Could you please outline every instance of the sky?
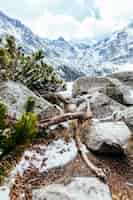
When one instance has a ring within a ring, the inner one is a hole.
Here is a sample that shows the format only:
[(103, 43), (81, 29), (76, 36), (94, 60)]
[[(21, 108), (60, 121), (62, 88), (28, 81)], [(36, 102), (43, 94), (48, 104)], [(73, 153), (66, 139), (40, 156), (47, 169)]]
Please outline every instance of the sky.
[(32, 31), (42, 37), (54, 38), (58, 38), (60, 35), (66, 39), (95, 39), (109, 33), (126, 25), (133, 17), (133, 0), (0, 0), (0, 9), (5, 13), (11, 17), (18, 18), (21, 22), (30, 27)]

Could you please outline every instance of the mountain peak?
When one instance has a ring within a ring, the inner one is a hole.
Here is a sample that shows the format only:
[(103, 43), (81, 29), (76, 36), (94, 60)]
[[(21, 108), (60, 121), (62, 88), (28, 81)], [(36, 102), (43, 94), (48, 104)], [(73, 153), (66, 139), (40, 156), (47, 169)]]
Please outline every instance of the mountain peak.
[[(125, 27), (125, 28), (110, 34), (107, 38), (102, 38), (96, 42), (85, 39), (79, 40), (72, 40), (66, 41), (61, 35), (57, 40), (53, 40), (41, 38), (33, 33), (29, 28), (21, 23), (21, 21), (9, 17), (0, 10), (0, 36), (12, 35), (16, 38), (19, 45), (23, 47), (25, 51), (25, 53), (29, 54), (40, 49), (44, 49), (46, 62), (54, 66), (56, 70), (60, 75), (63, 78), (70, 81), (77, 78), (82, 75), (105, 75), (120, 68), (122, 68), (121, 65), (125, 65), (126, 63), (131, 64), (133, 63), (133, 38), (132, 29), (129, 28), (129, 26)], [(133, 23), (129, 23), (131, 28)]]
[(6, 16), (5, 15), (0, 9), (0, 15)]
[(0, 17), (1, 19), (8, 18), (8, 19), (11, 18), (7, 16), (4, 12), (0, 10)]
[(60, 41), (65, 42), (65, 39), (61, 36), (57, 39)]

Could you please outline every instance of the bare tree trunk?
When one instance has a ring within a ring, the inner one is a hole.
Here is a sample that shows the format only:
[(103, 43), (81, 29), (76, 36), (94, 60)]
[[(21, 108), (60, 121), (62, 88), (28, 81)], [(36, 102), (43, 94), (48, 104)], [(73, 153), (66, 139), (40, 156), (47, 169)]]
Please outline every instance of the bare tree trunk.
[(68, 113), (55, 117), (44, 120), (39, 121), (38, 127), (42, 129), (48, 128), (50, 126), (58, 124), (62, 122), (64, 122), (70, 120), (78, 119), (82, 121), (85, 120), (92, 118), (92, 114), (91, 113), (81, 112), (78, 112), (74, 113)]

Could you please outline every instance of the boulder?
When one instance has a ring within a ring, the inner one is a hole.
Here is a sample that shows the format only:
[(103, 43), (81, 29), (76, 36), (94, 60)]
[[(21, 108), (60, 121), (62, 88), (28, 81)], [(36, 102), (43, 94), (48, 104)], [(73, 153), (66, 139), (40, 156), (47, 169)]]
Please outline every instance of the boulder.
[(110, 98), (106, 95), (102, 93), (98, 92), (96, 92), (92, 94), (89, 99), (90, 105), (91, 111), (92, 109), (93, 117), (96, 118), (105, 118), (112, 115), (113, 112), (116, 111), (124, 110), (127, 107), (123, 105), (122, 105), (116, 101)]
[(127, 142), (131, 135), (131, 132), (123, 121), (115, 122), (107, 122), (109, 121), (103, 122), (93, 121), (88, 130), (88, 133), (85, 134), (85, 142), (87, 146), (89, 149), (98, 153), (105, 154), (123, 154), (124, 152), (124, 145), (128, 143)]
[(115, 120), (119, 121), (120, 120), (124, 120), (124, 121), (130, 129), (132, 132), (133, 130), (133, 106), (126, 108), (123, 110), (114, 112), (113, 115)]
[(34, 99), (35, 103), (34, 109), (34, 113), (41, 115), (43, 117), (50, 117), (52, 116), (60, 113), (58, 108), (50, 103), (44, 99), (35, 95), (33, 92), (26, 87), (20, 83), (11, 81), (7, 81), (5, 82), (1, 82), (0, 85), (0, 101), (6, 105), (7, 106), (8, 114), (11, 116), (15, 116), (16, 118), (20, 118), (22, 114), (25, 110), (25, 106), (27, 101), (29, 97), (32, 97)]
[(43, 199), (50, 200), (93, 200), (110, 200), (112, 199), (110, 191), (108, 185), (107, 185), (102, 182), (97, 178), (93, 177), (78, 177), (72, 179), (72, 182), (66, 185), (60, 184), (53, 184), (46, 187), (44, 187), (40, 189), (34, 189), (32, 193), (32, 200), (45, 200)]
[(108, 82), (109, 81), (106, 88), (106, 94), (110, 97), (114, 99), (122, 104), (127, 105), (133, 105), (133, 91), (132, 87), (125, 85), (120, 81), (117, 79), (112, 78), (108, 78)]
[(105, 77), (90, 77), (84, 76), (86, 77), (82, 77), (80, 78), (75, 81), (74, 80), (72, 91), (72, 96), (75, 97), (79, 95), (82, 95), (95, 92), (96, 91), (104, 91), (106, 88), (107, 82), (108, 84), (108, 79)]
[(123, 83), (124, 85), (133, 86), (133, 71), (120, 71), (122, 72), (117, 72), (113, 73), (110, 75), (109, 76), (109, 77), (117, 79)]

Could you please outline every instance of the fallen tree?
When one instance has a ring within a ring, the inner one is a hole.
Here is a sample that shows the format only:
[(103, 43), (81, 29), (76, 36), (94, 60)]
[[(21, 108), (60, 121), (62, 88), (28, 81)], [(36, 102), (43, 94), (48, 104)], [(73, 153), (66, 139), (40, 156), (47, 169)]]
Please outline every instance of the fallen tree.
[(92, 115), (91, 113), (80, 112), (77, 112), (73, 113), (68, 113), (55, 117), (39, 121), (38, 126), (40, 129), (44, 129), (50, 127), (48, 126), (56, 125), (63, 122), (71, 120), (78, 119), (81, 121), (82, 121), (86, 120), (91, 119)]

